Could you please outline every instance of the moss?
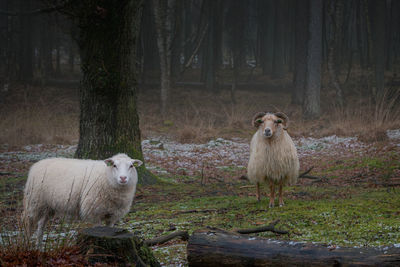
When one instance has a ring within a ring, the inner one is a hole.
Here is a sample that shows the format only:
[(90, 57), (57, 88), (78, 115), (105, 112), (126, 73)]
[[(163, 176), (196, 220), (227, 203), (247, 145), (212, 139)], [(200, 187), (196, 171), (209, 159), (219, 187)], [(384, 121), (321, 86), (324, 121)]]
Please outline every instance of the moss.
[[(172, 186), (167, 183), (163, 185), (163, 200), (149, 203), (141, 202), (134, 204), (135, 209), (128, 224), (134, 229), (141, 232), (144, 238), (152, 238), (166, 233), (172, 224), (179, 230), (188, 230), (190, 233), (195, 230), (211, 226), (227, 229), (253, 227), (267, 223), (280, 218), (277, 228), (288, 230), (291, 235), (279, 236), (269, 232), (258, 234), (266, 237), (291, 240), (328, 243), (343, 246), (376, 246), (400, 243), (400, 222), (398, 218), (398, 210), (400, 210), (400, 194), (382, 189), (346, 189), (333, 187), (321, 188), (314, 187), (288, 188), (287, 193), (290, 197), (285, 199), (286, 206), (268, 209), (268, 198), (264, 196), (261, 202), (257, 202), (254, 196), (249, 196), (244, 191), (251, 192), (255, 189), (239, 189), (240, 185), (236, 185), (234, 189), (237, 193), (241, 192), (246, 194), (230, 195), (225, 194), (218, 196), (209, 195), (219, 189), (217, 185), (211, 185), (204, 188), (198, 185), (176, 184)], [(180, 197), (175, 199), (171, 190), (180, 193)], [(197, 210), (201, 212), (185, 213), (181, 211)], [(301, 195), (305, 199), (298, 199)], [(154, 194), (154, 188), (150, 191)], [(193, 196), (190, 192), (196, 192)]]

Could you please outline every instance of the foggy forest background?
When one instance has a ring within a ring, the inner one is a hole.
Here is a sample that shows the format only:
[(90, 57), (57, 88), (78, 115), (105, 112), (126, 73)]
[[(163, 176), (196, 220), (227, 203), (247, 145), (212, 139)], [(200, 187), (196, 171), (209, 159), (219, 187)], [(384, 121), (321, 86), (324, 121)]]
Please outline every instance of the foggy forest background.
[[(358, 135), (367, 140), (376, 140), (384, 137), (385, 130), (399, 125), (399, 99), (400, 1), (366, 0), (338, 1), (264, 0), (166, 0), (142, 1), (135, 61), (139, 111), (143, 135), (155, 132), (171, 134), (183, 142), (204, 140), (217, 135), (232, 135), (247, 136), (251, 132), (250, 119), (254, 113), (261, 110), (286, 112), (292, 120), (291, 133), (297, 135)], [(0, 59), (1, 142), (13, 144), (48, 142), (75, 142), (78, 137), (79, 103), (78, 90), (81, 77), (80, 52), (77, 42), (80, 32), (74, 17), (62, 8), (70, 1), (0, 0)], [(104, 17), (107, 11), (99, 5), (92, 13)]]

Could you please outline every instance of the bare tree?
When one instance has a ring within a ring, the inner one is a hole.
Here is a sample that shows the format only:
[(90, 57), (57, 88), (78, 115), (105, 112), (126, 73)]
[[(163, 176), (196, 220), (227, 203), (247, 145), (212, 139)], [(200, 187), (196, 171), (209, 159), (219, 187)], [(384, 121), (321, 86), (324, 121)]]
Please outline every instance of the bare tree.
[(307, 70), (305, 94), (303, 105), (303, 116), (309, 119), (319, 118), (320, 114), (320, 99), (321, 77), (322, 51), (322, 17), (323, 5), (322, 0), (310, 0), (310, 12), (309, 33), (310, 35), (308, 43), (307, 64)]
[(173, 19), (176, 0), (153, 0), (153, 4), (155, 24), (157, 35), (157, 42), (159, 53), (160, 58), (161, 82), (161, 114), (165, 116), (169, 99), (171, 83), (171, 60), (172, 50), (171, 46), (173, 37)]

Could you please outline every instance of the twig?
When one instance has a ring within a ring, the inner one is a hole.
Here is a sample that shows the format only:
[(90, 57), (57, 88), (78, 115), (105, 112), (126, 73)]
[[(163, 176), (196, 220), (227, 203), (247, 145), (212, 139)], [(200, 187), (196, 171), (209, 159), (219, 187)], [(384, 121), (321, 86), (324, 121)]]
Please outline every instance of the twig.
[(266, 226), (256, 227), (256, 228), (238, 229), (234, 231), (241, 234), (244, 234), (257, 233), (261, 232), (270, 231), (277, 234), (288, 234), (289, 232), (287, 231), (275, 229), (275, 225), (280, 221), (278, 220), (276, 220)]
[(304, 177), (315, 167), (313, 166), (307, 170), (301, 174), (300, 173), (299, 178), (306, 178), (308, 177)]
[(256, 186), (254, 185), (247, 185), (239, 187), (240, 189), (247, 188), (253, 188)]
[(324, 177), (319, 177), (307, 175), (304, 175), (300, 178), (304, 178), (316, 180), (322, 180), (326, 178)]
[(189, 239), (189, 235), (187, 231), (179, 231), (166, 235), (152, 239), (148, 240), (145, 240), (144, 243), (145, 244), (149, 246), (153, 246), (158, 244), (162, 244), (176, 237), (181, 237), (181, 239), (185, 241)]
[(215, 209), (206, 209), (202, 210), (194, 209), (192, 210), (178, 211), (173, 214), (176, 215), (181, 214), (196, 213), (200, 213), (215, 212), (219, 210)]

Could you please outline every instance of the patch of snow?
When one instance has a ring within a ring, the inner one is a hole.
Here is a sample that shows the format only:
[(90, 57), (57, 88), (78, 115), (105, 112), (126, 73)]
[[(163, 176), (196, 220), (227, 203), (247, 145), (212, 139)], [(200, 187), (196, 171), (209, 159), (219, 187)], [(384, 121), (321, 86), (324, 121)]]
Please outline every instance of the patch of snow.
[(386, 133), (389, 139), (400, 139), (400, 129), (397, 129), (393, 130), (387, 130)]

